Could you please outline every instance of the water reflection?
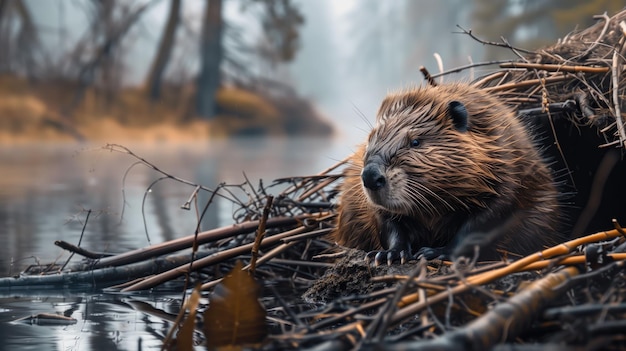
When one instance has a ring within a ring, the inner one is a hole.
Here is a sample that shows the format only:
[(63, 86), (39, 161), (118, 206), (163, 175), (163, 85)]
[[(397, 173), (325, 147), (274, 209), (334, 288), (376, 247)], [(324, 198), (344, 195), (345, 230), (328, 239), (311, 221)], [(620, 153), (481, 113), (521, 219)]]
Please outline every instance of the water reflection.
[[(28, 295), (19, 297), (0, 297), (0, 304), (10, 307), (0, 313), (0, 336), (5, 349), (20, 350), (137, 350), (140, 342), (143, 349), (159, 349), (165, 336), (171, 327), (171, 323), (165, 318), (151, 315), (133, 308), (132, 303), (142, 303), (175, 316), (178, 312), (179, 299), (160, 297), (129, 298), (117, 295), (57, 293), (51, 296)], [(68, 316), (79, 320), (76, 324), (62, 326), (38, 325), (14, 321), (18, 319), (40, 313), (54, 313)]]
[[(0, 151), (0, 224), (4, 241), (0, 249), (0, 275), (14, 274), (31, 264), (54, 261), (62, 262), (68, 256), (53, 244), (55, 240), (64, 240), (74, 244), (78, 244), (88, 209), (92, 211), (80, 246), (94, 251), (115, 253), (148, 245), (147, 231), (152, 244), (193, 233), (196, 226), (197, 213), (194, 209), (187, 211), (181, 209), (193, 191), (193, 187), (169, 179), (158, 181), (146, 195), (147, 188), (162, 175), (143, 165), (136, 165), (131, 168), (123, 184), (124, 174), (137, 160), (128, 155), (93, 147), (48, 144), (6, 147)], [(232, 184), (244, 182), (244, 173), (256, 187), (260, 178), (267, 185), (275, 178), (291, 175), (304, 175), (316, 173), (348, 154), (351, 147), (323, 140), (282, 140), (242, 139), (194, 145), (126, 145), (134, 152), (170, 174), (212, 188), (223, 182)], [(202, 223), (203, 229), (232, 223), (232, 205), (226, 201), (215, 199)], [(202, 207), (210, 197), (208, 193), (200, 191), (198, 204)]]
[[(3, 243), (0, 247), (0, 275), (16, 274), (30, 264), (56, 262), (62, 265), (69, 255), (53, 244), (55, 240), (62, 240), (75, 244), (79, 242), (88, 210), (92, 210), (80, 246), (93, 251), (116, 253), (147, 246), (146, 227), (152, 244), (191, 234), (195, 231), (197, 215), (195, 210), (186, 211), (181, 208), (195, 188), (168, 179), (157, 182), (146, 195), (146, 189), (162, 175), (143, 165), (132, 166), (123, 184), (124, 173), (137, 161), (128, 155), (104, 150), (101, 146), (59, 145), (43, 145), (9, 146), (0, 149), (0, 227)], [(38, 292), (0, 292), (0, 349), (29, 350), (137, 350), (140, 341), (144, 350), (158, 348), (171, 325), (168, 319), (137, 310), (136, 298), (115, 295)], [(314, 174), (344, 158), (353, 147), (340, 141), (320, 140), (256, 140), (244, 139), (192, 145), (124, 145), (169, 174), (213, 188), (222, 182), (233, 184), (244, 182), (243, 171), (255, 186), (261, 178), (267, 186), (273, 179), (286, 176)], [(10, 322), (36, 313), (70, 313), (79, 323), (67, 326), (38, 326)], [(227, 201), (216, 199), (202, 224), (203, 229), (232, 223), (232, 205)], [(146, 297), (146, 303), (174, 314), (177, 312), (178, 302), (170, 297)], [(209, 193), (199, 193), (200, 210), (209, 197)], [(141, 209), (144, 196), (145, 225)]]

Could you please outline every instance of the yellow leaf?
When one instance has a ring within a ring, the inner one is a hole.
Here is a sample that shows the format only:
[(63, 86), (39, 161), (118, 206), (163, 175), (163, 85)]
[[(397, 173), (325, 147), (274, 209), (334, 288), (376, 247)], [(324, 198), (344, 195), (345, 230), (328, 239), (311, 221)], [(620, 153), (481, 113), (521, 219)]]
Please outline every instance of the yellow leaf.
[(204, 312), (204, 331), (207, 342), (207, 348), (218, 348), (218, 347), (260, 343), (267, 336), (266, 311), (258, 300), (259, 296), (259, 288), (253, 277), (246, 271), (242, 271), (243, 265), (239, 260), (233, 269), (216, 288), (210, 300), (209, 308)]
[(177, 342), (178, 346), (177, 350), (184, 351), (193, 351), (193, 337), (195, 326), (197, 306), (198, 306), (201, 294), (200, 293), (201, 286), (199, 283), (193, 291), (181, 313), (184, 313), (185, 310), (189, 310), (189, 313), (184, 321), (177, 338)]

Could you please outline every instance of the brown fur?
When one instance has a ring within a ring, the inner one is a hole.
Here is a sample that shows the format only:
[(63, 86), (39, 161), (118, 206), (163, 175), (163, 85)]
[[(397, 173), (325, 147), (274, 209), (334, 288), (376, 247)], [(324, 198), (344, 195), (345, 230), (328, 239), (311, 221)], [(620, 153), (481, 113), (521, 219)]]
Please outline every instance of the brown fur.
[[(549, 169), (535, 147), (529, 134), (510, 108), (488, 93), (464, 83), (414, 89), (386, 96), (378, 112), (376, 123), (365, 144), (358, 148), (344, 172), (337, 227), (331, 237), (341, 245), (366, 250), (388, 250), (383, 222), (392, 219), (399, 222), (404, 235), (408, 236), (413, 252), (423, 247), (442, 247), (450, 244), (460, 231), (474, 232), (491, 231), (496, 226), (497, 235), (489, 243), (490, 249), (502, 249), (519, 254), (527, 254), (554, 243), (559, 212), (556, 189)], [(364, 187), (361, 178), (364, 162), (375, 157), (381, 158), (387, 183), (384, 189), (374, 193)], [(452, 101), (461, 102), (467, 110), (468, 131), (456, 130), (449, 116), (448, 105)], [(417, 138), (420, 142), (418, 147), (410, 147), (410, 141)]]

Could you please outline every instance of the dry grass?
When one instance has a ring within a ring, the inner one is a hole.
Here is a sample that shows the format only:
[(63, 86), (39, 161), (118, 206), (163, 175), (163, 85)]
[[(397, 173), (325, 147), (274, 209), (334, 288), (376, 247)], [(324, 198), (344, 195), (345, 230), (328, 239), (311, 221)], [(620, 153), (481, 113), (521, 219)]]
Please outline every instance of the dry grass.
[(194, 90), (192, 86), (165, 86), (159, 101), (149, 101), (143, 88), (130, 87), (116, 92), (109, 92), (93, 87), (86, 89), (80, 103), (75, 103), (76, 93), (80, 88), (76, 82), (56, 81), (30, 83), (19, 77), (5, 75), (0, 77), (0, 143), (10, 143), (36, 141), (61, 141), (79, 139), (113, 142), (138, 141), (142, 142), (185, 141), (233, 135), (263, 135), (282, 136), (290, 134), (327, 135), (332, 134), (332, 127), (317, 114), (309, 102), (296, 96), (285, 98), (275, 98), (240, 88), (229, 87), (219, 90), (216, 101), (219, 114), (209, 121), (196, 118), (193, 113)]

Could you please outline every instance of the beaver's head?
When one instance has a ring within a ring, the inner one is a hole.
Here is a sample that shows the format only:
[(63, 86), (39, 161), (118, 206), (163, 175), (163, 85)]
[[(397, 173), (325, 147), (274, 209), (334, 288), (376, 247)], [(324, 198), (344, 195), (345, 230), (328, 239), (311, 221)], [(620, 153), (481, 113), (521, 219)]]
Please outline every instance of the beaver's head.
[[(467, 95), (457, 91), (456, 85), (451, 89), (444, 86), (417, 89), (387, 96), (379, 109), (375, 126), (369, 136), (363, 160), (361, 175), (363, 189), (371, 203), (388, 211), (402, 215), (439, 215), (461, 209), (484, 205), (485, 199), (496, 194), (496, 184), (500, 182), (500, 161), (494, 159), (502, 139), (501, 126), (493, 126), (497, 121), (496, 116), (484, 116), (489, 110), (479, 106), (483, 104), (492, 105), (491, 101), (475, 102), (474, 98), (482, 98), (485, 94), (471, 91)], [(485, 117), (492, 120), (490, 124), (485, 122)]]

